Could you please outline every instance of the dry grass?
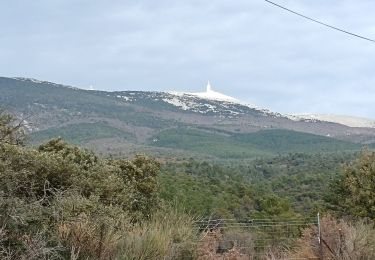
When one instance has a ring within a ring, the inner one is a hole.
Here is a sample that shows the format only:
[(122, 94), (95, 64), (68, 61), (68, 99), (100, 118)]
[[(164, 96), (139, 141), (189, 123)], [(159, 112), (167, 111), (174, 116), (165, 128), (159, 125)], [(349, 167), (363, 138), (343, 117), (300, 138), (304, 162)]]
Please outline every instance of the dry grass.
[(58, 226), (58, 231), (61, 241), (69, 248), (71, 248), (71, 258), (76, 259), (80, 256), (98, 259), (113, 259), (116, 254), (117, 245), (121, 238), (120, 232), (115, 230), (109, 225), (100, 224), (93, 222), (88, 219), (79, 219), (69, 223), (63, 223)]
[[(351, 260), (361, 259), (366, 260), (375, 259), (375, 230), (373, 224), (369, 224), (362, 221), (352, 223), (342, 220), (338, 220), (330, 216), (327, 216), (322, 219), (321, 223), (322, 239), (325, 243), (322, 244), (322, 251), (324, 259)], [(320, 255), (320, 248), (317, 235), (317, 227), (305, 229), (302, 236), (297, 243), (297, 246), (289, 256), (296, 258), (303, 258), (307, 259), (312, 258), (318, 258)]]
[(119, 250), (117, 259), (136, 260), (144, 260), (177, 259), (195, 259), (195, 242), (197, 239), (198, 233), (193, 224), (194, 220), (187, 215), (179, 213), (175, 209), (165, 214), (162, 212), (157, 213), (150, 221), (136, 226), (125, 234), (119, 244)]
[(15, 259), (20, 260), (28, 260), (51, 259), (49, 260), (57, 259), (61, 259), (60, 254), (59, 255), (61, 249), (57, 246), (49, 246), (44, 233), (40, 232), (31, 236), (27, 235), (24, 235), (18, 239), (18, 242), (22, 244), (22, 249), (16, 250), (6, 245), (8, 243), (5, 243), (9, 237), (4, 226), (0, 230), (0, 259), (5, 260), (11, 260)]
[(0, 230), (0, 258), (5, 260), (9, 260), (14, 259), (15, 255), (15, 251), (14, 253), (10, 248), (6, 246), (4, 242), (7, 240), (7, 233), (4, 227), (1, 227)]
[[(249, 256), (241, 252), (241, 251), (237, 246), (235, 240), (230, 240), (231, 238), (235, 239), (237, 238), (237, 234), (231, 231), (226, 237), (220, 230), (216, 230), (208, 231), (203, 234), (198, 248), (198, 260), (217, 260), (221, 259), (240, 260), (248, 260)], [(227, 250), (220, 251), (221, 244), (227, 244), (223, 247)]]

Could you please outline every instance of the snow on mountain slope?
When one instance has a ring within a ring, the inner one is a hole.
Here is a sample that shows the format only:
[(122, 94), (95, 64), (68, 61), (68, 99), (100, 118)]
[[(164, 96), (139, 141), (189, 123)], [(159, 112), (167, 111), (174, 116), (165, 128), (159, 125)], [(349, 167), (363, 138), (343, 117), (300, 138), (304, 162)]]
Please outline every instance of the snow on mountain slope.
[(162, 101), (169, 104), (174, 106), (182, 110), (187, 111), (203, 114), (213, 114), (218, 115), (221, 117), (230, 117), (247, 114), (250, 110), (257, 111), (262, 114), (266, 114), (268, 112), (265, 110), (258, 109), (250, 105), (242, 104), (234, 98), (228, 99), (231, 98), (215, 91), (210, 92), (194, 93), (174, 92), (164, 93), (160, 93), (162, 96)]
[(206, 92), (190, 93), (192, 95), (199, 97), (203, 99), (207, 99), (218, 100), (222, 101), (233, 102), (237, 103), (240, 101), (235, 98), (231, 97), (215, 91), (213, 90), (211, 85), (209, 81), (208, 82), (206, 88)]
[(213, 112), (214, 113), (226, 112), (226, 114), (231, 116), (236, 115), (246, 114), (248, 109), (257, 111), (264, 115), (269, 115), (275, 117), (286, 117), (278, 113), (274, 113), (266, 109), (259, 108), (256, 105), (243, 102), (233, 97), (231, 97), (213, 90), (209, 81), (204, 92), (198, 92), (194, 93), (190, 92), (177, 92), (173, 91), (166, 93), (167, 95), (162, 100), (183, 110), (201, 113)]
[[(273, 112), (267, 109), (261, 108), (253, 104), (249, 104), (241, 101), (236, 98), (214, 91), (209, 81), (204, 92), (167, 92), (169, 93), (161, 92), (127, 91), (112, 93), (108, 92), (106, 96), (114, 96), (122, 99), (127, 102), (135, 102), (138, 100), (145, 100), (162, 101), (185, 111), (189, 111), (202, 114), (213, 114), (222, 117), (232, 118), (251, 113), (255, 111), (264, 116), (269, 116), (275, 118), (287, 118), (294, 121), (317, 122), (321, 121), (326, 122), (335, 123), (351, 127), (364, 128), (375, 128), (375, 120), (365, 118), (341, 115), (316, 114), (296, 115), (289, 115)], [(42, 84), (57, 87), (64, 87), (79, 91), (79, 88), (28, 78), (16, 77), (18, 78), (10, 78), (18, 81), (22, 81), (26, 83), (34, 83), (33, 87)]]
[(373, 120), (365, 118), (349, 116), (341, 115), (331, 115), (317, 114), (314, 114), (310, 115), (297, 115), (296, 118), (314, 120), (329, 122), (336, 123), (344, 125), (351, 127), (360, 127), (371, 128), (375, 128), (375, 120)]
[[(184, 101), (180, 98), (185, 97), (192, 96), (196, 97), (200, 99), (207, 100), (217, 101), (223, 104), (228, 104), (244, 106), (253, 109), (260, 111), (265, 115), (270, 115), (274, 117), (285, 117), (294, 121), (305, 121), (314, 122), (321, 121), (340, 124), (351, 127), (375, 128), (375, 120), (351, 116), (335, 115), (314, 114), (308, 115), (285, 115), (277, 113), (272, 112), (267, 109), (261, 109), (254, 105), (250, 104), (246, 104), (235, 98), (220, 93), (213, 90), (209, 81), (206, 88), (206, 92), (192, 93), (186, 93), (172, 92), (168, 93), (176, 96), (171, 99), (166, 98), (162, 100), (176, 106), (184, 110), (194, 110), (193, 107), (195, 108), (196, 112), (199, 112), (199, 107), (193, 102), (184, 103)], [(208, 105), (210, 111), (215, 112), (215, 107), (211, 105)], [(233, 114), (244, 114), (242, 113), (234, 112)]]
[(16, 77), (12, 77), (14, 78), (10, 78), (18, 81), (22, 81), (28, 83), (44, 84), (47, 85), (55, 87), (64, 87), (69, 88), (75, 90), (79, 90), (79, 88), (70, 86), (68, 85), (59, 84), (47, 81), (43, 81), (32, 78)]
[(254, 114), (259, 116), (284, 117), (280, 114), (274, 113), (268, 110), (259, 108), (253, 105), (244, 103), (236, 99), (212, 90), (211, 86), (209, 85), (206, 92), (197, 93), (181, 92), (160, 92), (136, 91), (106, 92), (106, 96), (112, 96), (121, 99), (126, 102), (148, 106), (153, 103), (153, 108), (160, 106), (165, 109), (168, 108), (161, 104), (165, 103), (183, 111), (223, 118), (236, 118), (245, 115)]

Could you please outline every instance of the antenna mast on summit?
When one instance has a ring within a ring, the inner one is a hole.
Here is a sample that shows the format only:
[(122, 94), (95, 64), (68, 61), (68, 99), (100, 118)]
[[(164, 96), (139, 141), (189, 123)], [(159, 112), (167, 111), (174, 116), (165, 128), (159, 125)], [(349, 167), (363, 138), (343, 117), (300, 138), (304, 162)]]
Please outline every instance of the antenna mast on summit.
[(208, 81), (206, 89), (206, 92), (208, 92), (212, 91), (212, 87), (211, 86), (210, 81)]

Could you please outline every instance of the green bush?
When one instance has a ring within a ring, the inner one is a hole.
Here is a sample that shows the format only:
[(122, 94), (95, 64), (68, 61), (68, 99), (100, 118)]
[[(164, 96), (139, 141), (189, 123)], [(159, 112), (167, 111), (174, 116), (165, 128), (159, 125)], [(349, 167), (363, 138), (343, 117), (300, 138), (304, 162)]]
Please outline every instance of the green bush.
[(107, 259), (114, 258), (117, 254), (118, 243), (125, 232), (131, 232), (134, 224), (149, 220), (158, 207), (156, 178), (159, 170), (159, 164), (155, 161), (142, 156), (137, 156), (132, 160), (102, 159), (91, 152), (68, 144), (60, 139), (54, 139), (36, 149), (21, 146), (12, 136), (17, 136), (18, 128), (10, 128), (11, 117), (6, 117), (4, 122), (0, 120), (0, 136), (4, 137), (0, 141), (0, 258), (11, 259), (53, 259), (57, 258), (92, 259)]
[(348, 215), (359, 218), (369, 218), (375, 221), (375, 152), (364, 150), (356, 161), (345, 166), (341, 175), (331, 183), (331, 188), (330, 193), (326, 196), (326, 200), (328, 203), (328, 208), (333, 210), (340, 215)]

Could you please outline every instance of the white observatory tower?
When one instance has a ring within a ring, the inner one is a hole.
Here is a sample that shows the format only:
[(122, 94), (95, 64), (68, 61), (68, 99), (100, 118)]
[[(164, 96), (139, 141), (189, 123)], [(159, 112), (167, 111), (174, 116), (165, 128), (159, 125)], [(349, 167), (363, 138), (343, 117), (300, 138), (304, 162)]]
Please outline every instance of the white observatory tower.
[(206, 91), (207, 93), (212, 92), (212, 87), (210, 83), (210, 82), (209, 80), (206, 87)]

